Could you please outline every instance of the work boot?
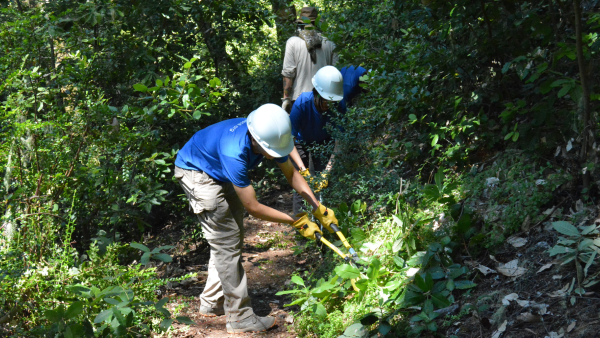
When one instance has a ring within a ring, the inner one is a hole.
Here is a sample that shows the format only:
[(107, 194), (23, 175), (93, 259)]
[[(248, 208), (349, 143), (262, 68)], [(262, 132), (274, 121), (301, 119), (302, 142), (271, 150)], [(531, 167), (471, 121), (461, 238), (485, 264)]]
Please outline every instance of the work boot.
[(238, 321), (228, 321), (226, 325), (227, 332), (230, 333), (258, 332), (265, 331), (274, 326), (275, 324), (275, 318), (271, 317), (260, 317), (254, 314), (246, 318)]
[(202, 305), (201, 304), (199, 311), (200, 316), (211, 317), (221, 316), (225, 314), (224, 309), (221, 305), (221, 307), (213, 308), (208, 306)]

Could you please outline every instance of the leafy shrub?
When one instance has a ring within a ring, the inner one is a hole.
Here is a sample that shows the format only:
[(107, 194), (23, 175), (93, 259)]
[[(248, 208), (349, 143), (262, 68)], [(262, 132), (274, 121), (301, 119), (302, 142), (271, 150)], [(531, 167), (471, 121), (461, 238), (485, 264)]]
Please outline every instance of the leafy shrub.
[[(481, 230), (486, 238), (484, 242), (486, 247), (490, 247), (502, 242), (508, 236), (525, 226), (538, 223), (544, 215), (540, 213), (542, 207), (551, 201), (553, 191), (562, 184), (569, 180), (570, 176), (559, 169), (555, 170), (548, 162), (546, 166), (536, 167), (535, 161), (526, 157), (521, 152), (509, 152), (499, 156), (490, 165), (485, 165), (480, 173), (475, 166), (471, 174), (466, 175), (462, 191), (463, 196), (466, 196), (466, 203), (482, 217), (484, 225)], [(479, 240), (483, 235), (481, 235), (475, 240)]]

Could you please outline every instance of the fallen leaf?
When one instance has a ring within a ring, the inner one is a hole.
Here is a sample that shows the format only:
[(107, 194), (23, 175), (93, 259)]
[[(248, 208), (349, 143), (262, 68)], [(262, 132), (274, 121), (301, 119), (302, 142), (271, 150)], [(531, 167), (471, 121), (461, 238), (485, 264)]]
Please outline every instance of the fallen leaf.
[(517, 318), (519, 321), (531, 323), (540, 321), (540, 317), (536, 315), (534, 315), (530, 312), (524, 312), (526, 313), (521, 313)]
[(545, 338), (560, 338), (564, 337), (564, 334), (559, 334), (555, 332), (551, 332), (550, 331), (549, 336), (545, 336)]
[(524, 274), (527, 270), (527, 269), (520, 267), (518, 267), (518, 259), (516, 259), (504, 264), (502, 264), (497, 267), (497, 271), (502, 274), (509, 277), (518, 277)]
[(567, 328), (567, 332), (571, 332), (574, 328), (576, 324), (576, 321), (573, 321)]
[(562, 275), (554, 275), (553, 274), (552, 279), (556, 280), (557, 279), (562, 279)]
[(510, 294), (505, 296), (502, 300), (502, 304), (505, 305), (510, 305), (510, 301), (513, 301), (518, 299), (519, 297), (517, 293), (512, 293)]
[(519, 237), (509, 237), (506, 241), (513, 246), (513, 247), (518, 248), (525, 246), (527, 242), (527, 239)]
[(554, 298), (563, 297), (566, 295), (570, 283), (568, 283), (560, 290), (558, 290), (554, 292), (548, 293), (549, 296)]
[(506, 331), (507, 321), (506, 319), (494, 333), (493, 332), (492, 338), (498, 338)]
[(543, 271), (548, 269), (555, 263), (548, 263), (550, 264), (543, 265), (537, 272), (538, 274)]
[(529, 301), (525, 300), (516, 300), (517, 303), (522, 307), (529, 307), (530, 303)]
[(478, 269), (482, 274), (486, 275), (494, 273), (496, 273), (498, 272), (492, 269), (487, 267), (480, 264), (475, 268)]
[(548, 305), (549, 304), (540, 304), (533, 301), (530, 301), (529, 303), (529, 307), (534, 310), (536, 310), (538, 314), (542, 315), (542, 316), (548, 313), (547, 311)]
[(495, 262), (501, 264), (503, 263), (501, 263), (497, 260), (496, 259), (493, 255), (489, 255), (490, 259)]

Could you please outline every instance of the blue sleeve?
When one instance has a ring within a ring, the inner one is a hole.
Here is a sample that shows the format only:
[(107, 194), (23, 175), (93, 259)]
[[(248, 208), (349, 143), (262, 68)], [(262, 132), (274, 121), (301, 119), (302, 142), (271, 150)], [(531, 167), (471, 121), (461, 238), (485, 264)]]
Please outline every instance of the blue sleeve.
[(288, 156), (283, 156), (285, 157), (278, 158), (274, 158), (274, 160), (278, 163), (283, 163), (287, 162), (288, 158)]
[(297, 100), (293, 106), (290, 115), (290, 119), (292, 127), (292, 136), (296, 138), (297, 140), (301, 140), (302, 139), (300, 133), (301, 130), (302, 114), (300, 107), (300, 105)]
[(237, 158), (226, 156), (221, 156), (221, 162), (223, 169), (223, 173), (231, 182), (234, 185), (241, 188), (249, 186), (251, 184), (250, 180), (248, 176), (248, 163), (241, 158)]

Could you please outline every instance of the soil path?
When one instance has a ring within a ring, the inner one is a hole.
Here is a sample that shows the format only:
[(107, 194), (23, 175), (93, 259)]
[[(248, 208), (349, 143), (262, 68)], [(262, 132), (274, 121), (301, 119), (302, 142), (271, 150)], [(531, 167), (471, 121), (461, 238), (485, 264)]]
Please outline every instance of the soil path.
[[(250, 216), (244, 217), (245, 235), (243, 258), (243, 266), (247, 274), (249, 291), (255, 313), (260, 316), (272, 316), (276, 318), (276, 326), (263, 333), (236, 334), (235, 337), (251, 337), (258, 336), (284, 338), (296, 336), (291, 325), (293, 320), (284, 305), (290, 301), (284, 296), (275, 296), (277, 292), (283, 290), (285, 285), (289, 285), (291, 274), (296, 271), (305, 269), (306, 258), (304, 254), (295, 256), (292, 247), (297, 245), (295, 233), (289, 225), (263, 221)], [(205, 243), (192, 246), (187, 251), (177, 246), (180, 255), (175, 254), (173, 263), (158, 266), (163, 278), (170, 278), (184, 275), (193, 272), (197, 272), (197, 277), (178, 282), (171, 282), (161, 290), (161, 297), (172, 297), (167, 308), (173, 312), (179, 310), (177, 316), (187, 316), (198, 324), (192, 326), (173, 324), (174, 331), (169, 331), (169, 337), (209, 337), (214, 338), (235, 336), (225, 332), (226, 316), (208, 318), (200, 316), (198, 312), (200, 305), (199, 295), (202, 293), (207, 276), (207, 266), (209, 258), (209, 246)], [(291, 215), (291, 194), (278, 192), (265, 203)], [(162, 238), (161, 242), (177, 243), (177, 238)], [(175, 232), (169, 237), (178, 237)]]

